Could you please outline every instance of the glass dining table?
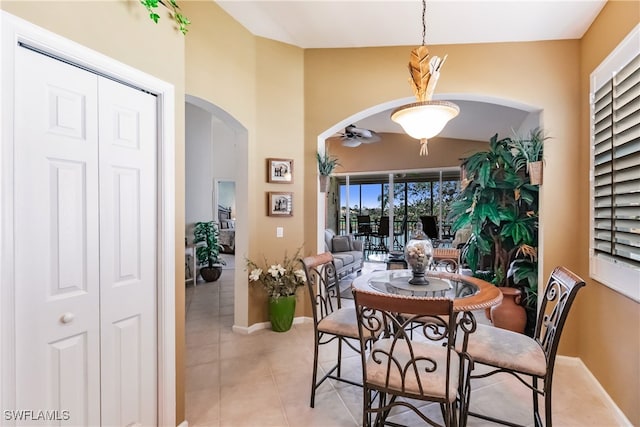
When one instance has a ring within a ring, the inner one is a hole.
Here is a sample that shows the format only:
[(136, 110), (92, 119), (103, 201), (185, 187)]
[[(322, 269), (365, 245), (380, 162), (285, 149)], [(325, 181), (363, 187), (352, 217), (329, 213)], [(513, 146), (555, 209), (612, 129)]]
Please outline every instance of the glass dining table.
[(411, 270), (405, 269), (399, 270), (391, 270), (377, 271), (359, 276), (353, 280), (352, 287), (362, 290), (387, 294), (393, 294), (424, 298), (444, 297), (453, 299), (455, 312), (466, 312), (488, 308), (500, 303), (502, 299), (502, 294), (496, 286), (483, 280), (469, 276), (441, 271), (428, 271), (425, 276), (429, 283), (425, 285), (412, 285), (408, 283), (412, 276)]

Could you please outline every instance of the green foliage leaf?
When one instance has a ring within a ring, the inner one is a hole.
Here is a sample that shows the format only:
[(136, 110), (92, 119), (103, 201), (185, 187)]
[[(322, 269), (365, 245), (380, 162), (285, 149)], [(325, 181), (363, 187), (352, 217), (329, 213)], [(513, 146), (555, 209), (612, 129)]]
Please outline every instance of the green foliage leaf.
[(187, 33), (188, 29), (187, 28), (191, 22), (183, 14), (179, 12), (179, 7), (176, 0), (166, 0), (168, 4), (163, 0), (140, 0), (140, 2), (149, 12), (149, 18), (157, 24), (159, 20), (160, 16), (155, 10), (161, 5), (172, 9), (172, 15), (175, 21), (178, 25), (178, 29), (183, 35)]

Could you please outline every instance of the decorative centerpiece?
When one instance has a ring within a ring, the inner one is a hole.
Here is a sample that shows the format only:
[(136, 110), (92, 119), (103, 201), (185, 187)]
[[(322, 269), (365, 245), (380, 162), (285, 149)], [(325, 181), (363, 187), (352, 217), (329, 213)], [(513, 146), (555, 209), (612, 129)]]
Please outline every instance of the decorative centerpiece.
[(250, 269), (249, 278), (250, 283), (260, 284), (269, 296), (269, 315), (273, 331), (280, 332), (284, 332), (290, 329), (292, 325), (294, 317), (296, 302), (296, 292), (299, 287), (304, 286), (306, 279), (306, 275), (304, 270), (296, 268), (296, 263), (300, 256), (300, 248), (293, 257), (288, 257), (285, 251), (283, 262), (275, 263), (269, 263), (265, 257), (264, 264), (264, 269), (252, 261), (247, 259), (247, 267)]
[(417, 222), (410, 239), (405, 246), (405, 259), (412, 272), (412, 277), (409, 281), (409, 284), (416, 285), (428, 285), (429, 281), (425, 277), (425, 272), (431, 262), (433, 251), (433, 247), (430, 240), (423, 231), (422, 222)]

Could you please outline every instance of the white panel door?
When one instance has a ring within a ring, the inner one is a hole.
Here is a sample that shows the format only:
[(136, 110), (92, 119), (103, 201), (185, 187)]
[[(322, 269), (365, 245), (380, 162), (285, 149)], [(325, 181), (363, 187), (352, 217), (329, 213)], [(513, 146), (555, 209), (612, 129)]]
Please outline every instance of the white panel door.
[(99, 84), (100, 239), (101, 291), (102, 393), (102, 425), (156, 425), (157, 324), (156, 303), (156, 236), (157, 232), (156, 207), (156, 97), (101, 77)]
[(16, 409), (44, 411), (49, 419), (25, 420), (24, 425), (124, 426), (157, 424), (157, 335), (156, 246), (157, 242), (156, 169), (157, 114), (156, 97), (26, 49), (18, 49), (16, 61), (15, 190)]
[[(62, 425), (98, 425), (100, 421), (99, 254), (97, 110), (97, 76), (64, 63), (25, 49), (19, 49), (16, 57), (15, 181), (16, 396), (16, 409), (55, 411), (49, 413), (52, 418), (68, 418)], [(32, 426), (34, 422), (26, 419), (23, 424)], [(49, 425), (54, 423), (39, 421), (38, 425)]]

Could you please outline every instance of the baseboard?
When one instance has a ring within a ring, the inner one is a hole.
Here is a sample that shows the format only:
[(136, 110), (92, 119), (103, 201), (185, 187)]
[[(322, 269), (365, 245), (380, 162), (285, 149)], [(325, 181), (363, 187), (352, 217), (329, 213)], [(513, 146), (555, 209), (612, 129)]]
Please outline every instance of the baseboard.
[[(253, 333), (260, 330), (267, 329), (271, 328), (271, 322), (260, 322), (252, 325), (248, 327), (239, 326), (235, 325), (232, 326), (232, 331), (235, 333), (246, 335)], [(293, 321), (294, 326), (296, 324), (312, 323), (314, 320), (308, 317), (302, 316), (300, 317), (295, 317)]]
[(188, 423), (187, 420), (184, 420), (184, 421), (180, 423), (177, 427), (188, 427)]
[(598, 391), (602, 398), (604, 404), (610, 409), (617, 419), (617, 425), (621, 427), (633, 427), (633, 425), (620, 409), (610, 396), (580, 358), (558, 355), (555, 362), (567, 366), (572, 366), (582, 370), (586, 373), (593, 387)]

